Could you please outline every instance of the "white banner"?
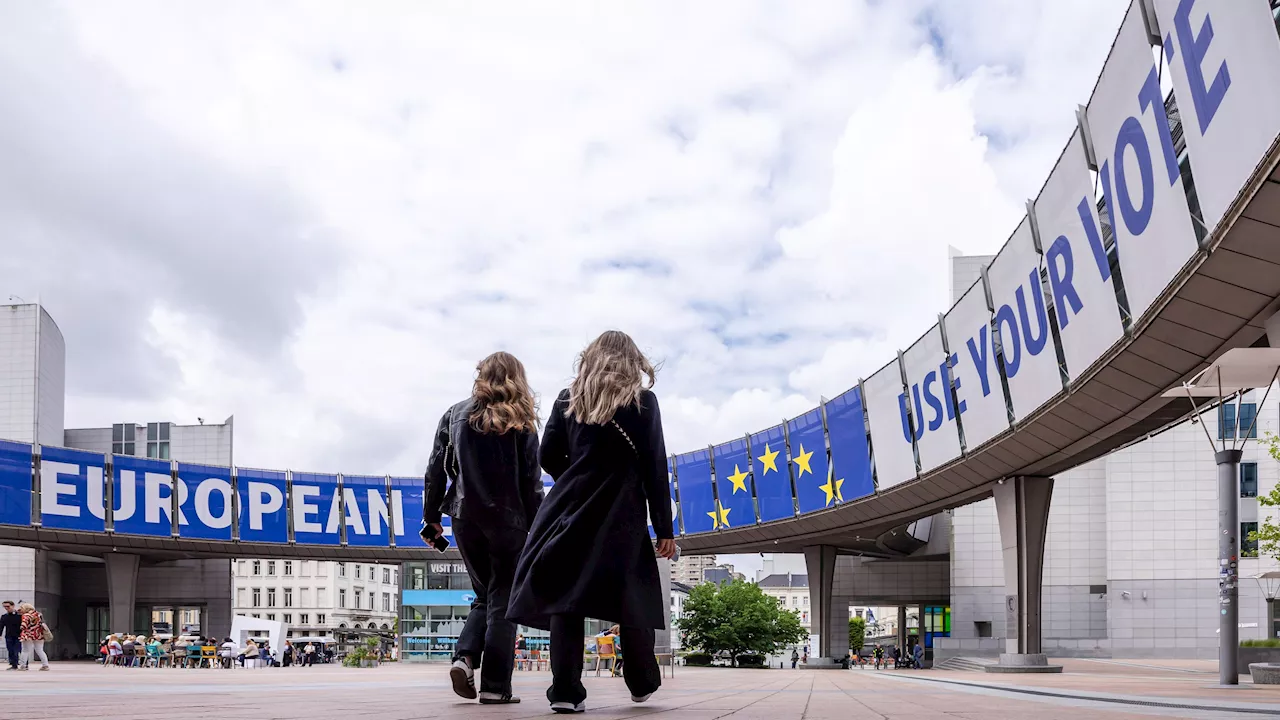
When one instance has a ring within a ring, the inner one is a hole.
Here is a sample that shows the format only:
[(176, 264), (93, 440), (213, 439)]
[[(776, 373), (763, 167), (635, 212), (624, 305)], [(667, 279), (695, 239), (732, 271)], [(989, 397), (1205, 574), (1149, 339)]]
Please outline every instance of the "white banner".
[(1087, 160), (1079, 131), (1075, 131), (1033, 206), (1044, 252), (1043, 262), (1046, 268), (1067, 368), (1072, 378), (1077, 377), (1123, 336), (1123, 325), (1101, 232)]
[(1156, 0), (1155, 8), (1194, 175), (1200, 207), (1208, 228), (1216, 226), (1280, 131), (1280, 38), (1267, 0)]
[(914, 453), (909, 427), (904, 419), (905, 403), (899, 363), (896, 357), (891, 363), (864, 381), (865, 400), (870, 428), (878, 488), (882, 490), (912, 479), (916, 477)]
[(1062, 382), (1040, 274), (1040, 257), (1035, 250), (1029, 221), (1025, 217), (988, 268), (988, 280), (995, 310), (994, 323), (1001, 346), (1010, 397), (1016, 421), (1020, 421), (1062, 391)]
[(991, 313), (988, 308), (983, 284), (980, 279), (961, 298), (944, 317), (943, 323), (954, 360), (951, 372), (956, 391), (957, 413), (961, 419), (967, 452), (975, 449), (1009, 427), (1005, 396), (997, 364), (991, 328)]
[(959, 430), (955, 422), (956, 414), (949, 383), (950, 373), (943, 345), (941, 327), (936, 324), (902, 355), (909, 391), (909, 400), (914, 412), (916, 445), (922, 474), (960, 456)]
[(1087, 120), (1099, 170), (1099, 176), (1116, 239), (1121, 270), (1131, 315), (1136, 323), (1198, 248), (1174, 149), (1157, 70), (1154, 63), (1141, 7), (1133, 0), (1087, 107)]

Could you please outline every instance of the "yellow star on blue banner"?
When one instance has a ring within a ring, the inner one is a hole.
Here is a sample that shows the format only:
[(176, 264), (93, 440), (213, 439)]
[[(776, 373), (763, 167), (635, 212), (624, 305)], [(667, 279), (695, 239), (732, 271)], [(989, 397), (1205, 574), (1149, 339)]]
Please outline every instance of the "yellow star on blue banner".
[(812, 451), (806, 452), (802, 443), (799, 454), (795, 456), (794, 461), (799, 469), (797, 474), (797, 478), (801, 476), (806, 472), (812, 474), (812, 470), (810, 466), (811, 457), (813, 453)]
[(766, 444), (764, 453), (757, 458), (761, 462), (764, 467), (762, 474), (766, 474), (771, 470), (777, 472), (778, 470), (776, 463), (776, 459), (779, 454), (779, 451), (771, 451), (769, 445)]
[(722, 526), (728, 529), (729, 525), (727, 517), (732, 508), (723, 508), (718, 500), (716, 503), (716, 509), (707, 513), (713, 520), (713, 529), (718, 529)]
[(740, 491), (747, 492), (744, 480), (748, 477), (747, 473), (741, 471), (738, 465), (735, 463), (735, 470), (734, 474), (730, 475), (726, 478), (732, 483), (732, 493), (735, 494)]
[(831, 505), (834, 499), (844, 503), (841, 490), (844, 480), (835, 478), (833, 468), (829, 468), (828, 478), (826, 483), (819, 487), (826, 494), (826, 506)]

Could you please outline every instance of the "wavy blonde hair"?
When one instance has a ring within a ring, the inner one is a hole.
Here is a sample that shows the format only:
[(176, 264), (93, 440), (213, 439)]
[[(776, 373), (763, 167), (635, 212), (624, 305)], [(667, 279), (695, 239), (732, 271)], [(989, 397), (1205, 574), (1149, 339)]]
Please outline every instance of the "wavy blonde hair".
[(569, 402), (566, 415), (586, 424), (602, 424), (612, 419), (618, 409), (631, 405), (639, 405), (642, 390), (653, 387), (656, 379), (656, 369), (627, 334), (620, 331), (606, 331), (584, 349), (576, 363), (577, 374), (569, 389)]
[(538, 422), (536, 401), (527, 381), (523, 364), (511, 354), (500, 351), (490, 355), (479, 363), (472, 394), (475, 405), (469, 417), (469, 423), (477, 432), (503, 434), (509, 430), (535, 430)]

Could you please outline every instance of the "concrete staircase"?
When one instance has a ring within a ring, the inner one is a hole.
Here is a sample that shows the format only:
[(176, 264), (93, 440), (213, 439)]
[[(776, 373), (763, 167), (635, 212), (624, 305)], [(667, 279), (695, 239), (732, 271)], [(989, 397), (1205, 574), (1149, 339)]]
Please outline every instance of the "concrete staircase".
[(995, 664), (993, 660), (985, 658), (969, 658), (957, 656), (935, 663), (933, 669), (970, 672), (984, 672), (987, 665)]

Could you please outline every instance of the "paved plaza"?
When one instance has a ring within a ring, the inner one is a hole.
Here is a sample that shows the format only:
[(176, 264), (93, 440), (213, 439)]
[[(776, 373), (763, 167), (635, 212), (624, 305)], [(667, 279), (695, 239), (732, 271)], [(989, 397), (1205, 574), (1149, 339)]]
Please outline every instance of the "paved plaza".
[[(589, 718), (637, 718), (653, 716), (714, 720), (731, 717), (767, 720), (839, 720), (956, 718), (1061, 720), (1169, 717), (1207, 718), (1280, 717), (1280, 688), (1255, 688), (1247, 683), (1234, 690), (1215, 689), (1212, 662), (1111, 661), (1072, 660), (1063, 675), (1009, 678), (969, 672), (750, 670), (680, 668), (647, 705), (632, 704), (621, 679), (587, 677)], [(229, 671), (101, 668), (87, 663), (58, 663), (51, 672), (0, 672), (0, 719), (13, 720), (92, 718), (253, 718), (257, 720), (308, 718), (365, 718), (387, 720), (418, 718), (522, 718), (550, 716), (543, 694), (550, 678), (547, 672), (518, 672), (514, 687), (526, 702), (515, 706), (483, 706), (458, 700), (449, 689), (444, 665), (391, 665), (365, 670), (328, 666)], [(1124, 704), (1003, 691), (1001, 687), (1066, 695), (1084, 693), (1119, 695), (1156, 705)], [(1234, 706), (1239, 712), (1206, 709)]]

